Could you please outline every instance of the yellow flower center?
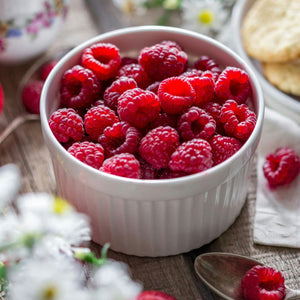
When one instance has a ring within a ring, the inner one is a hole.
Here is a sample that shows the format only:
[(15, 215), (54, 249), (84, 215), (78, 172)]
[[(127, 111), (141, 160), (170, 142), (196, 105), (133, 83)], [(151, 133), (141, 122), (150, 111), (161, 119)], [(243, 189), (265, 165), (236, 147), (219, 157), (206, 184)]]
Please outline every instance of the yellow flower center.
[(66, 212), (71, 210), (72, 208), (70, 204), (63, 199), (59, 197), (55, 197), (54, 202), (54, 204), (53, 209), (56, 214), (60, 215), (65, 213)]
[(44, 290), (42, 291), (42, 295), (41, 300), (52, 300), (56, 298), (57, 294), (57, 288), (53, 285), (48, 285), (50, 286), (46, 286)]
[(210, 10), (206, 9), (201, 11), (200, 11), (198, 15), (198, 18), (199, 22), (205, 25), (209, 25), (214, 22), (215, 17), (214, 13)]

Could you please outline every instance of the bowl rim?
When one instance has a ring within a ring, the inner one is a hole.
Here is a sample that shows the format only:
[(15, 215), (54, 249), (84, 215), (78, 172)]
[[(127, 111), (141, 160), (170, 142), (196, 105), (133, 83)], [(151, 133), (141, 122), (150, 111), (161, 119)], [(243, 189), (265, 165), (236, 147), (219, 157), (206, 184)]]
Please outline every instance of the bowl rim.
[(276, 99), (280, 105), (286, 106), (287, 103), (290, 108), (289, 108), (292, 112), (296, 112), (300, 115), (300, 101), (298, 101), (286, 93), (283, 92), (270, 83), (257, 68), (250, 57), (247, 54), (244, 48), (241, 36), (240, 31), (242, 24), (242, 17), (243, 19), (242, 13), (249, 0), (237, 0), (237, 1), (233, 8), (231, 22), (231, 27), (233, 32), (232, 36), (235, 48), (237, 52), (241, 57), (253, 70), (256, 75), (269, 96)]
[[(264, 112), (264, 100), (262, 90), (255, 74), (249, 66), (239, 55), (229, 48), (221, 43), (207, 36), (188, 30), (174, 27), (153, 25), (145, 25), (143, 26), (134, 26), (118, 29), (101, 34), (89, 39), (75, 47), (62, 57), (50, 73), (45, 82), (41, 95), (40, 107), (41, 125), (43, 130), (44, 138), (46, 137), (63, 157), (74, 164), (79, 168), (82, 168), (93, 176), (111, 181), (115, 183), (129, 183), (138, 186), (148, 185), (154, 188), (159, 188), (166, 185), (171, 187), (179, 184), (183, 184), (192, 182), (196, 184), (205, 176), (213, 176), (223, 169), (229, 169), (230, 164), (238, 159), (238, 157), (245, 155), (249, 149), (250, 145), (255, 144), (256, 139), (259, 139), (263, 122)], [(113, 38), (121, 35), (145, 31), (154, 33), (161, 31), (186, 35), (192, 38), (203, 40), (224, 51), (231, 56), (240, 64), (244, 67), (250, 77), (257, 94), (257, 120), (256, 125), (252, 133), (241, 149), (232, 156), (222, 163), (202, 172), (189, 175), (177, 178), (167, 179), (137, 179), (127, 178), (106, 173), (95, 169), (80, 161), (67, 152), (65, 148), (59, 143), (53, 134), (49, 126), (46, 114), (46, 106), (47, 92), (57, 72), (71, 57), (92, 44), (108, 38)]]

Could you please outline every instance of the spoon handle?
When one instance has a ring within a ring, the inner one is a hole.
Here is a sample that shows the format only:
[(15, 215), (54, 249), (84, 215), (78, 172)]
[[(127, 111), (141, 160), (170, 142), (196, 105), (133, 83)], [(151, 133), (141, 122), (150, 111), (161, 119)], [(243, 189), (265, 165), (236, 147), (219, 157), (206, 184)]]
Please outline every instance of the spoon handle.
[(300, 300), (300, 290), (294, 290), (291, 289), (287, 290), (286, 296), (285, 296), (284, 300)]

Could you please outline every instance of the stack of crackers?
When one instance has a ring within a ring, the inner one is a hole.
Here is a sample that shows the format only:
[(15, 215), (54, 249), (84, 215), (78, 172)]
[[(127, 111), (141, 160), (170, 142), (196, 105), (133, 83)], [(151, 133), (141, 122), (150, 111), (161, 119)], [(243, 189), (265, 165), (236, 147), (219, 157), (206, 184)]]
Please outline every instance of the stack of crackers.
[(242, 36), (244, 47), (248, 55), (260, 61), (262, 65), (263, 71), (265, 76), (271, 83), (284, 92), (294, 95), (300, 96), (300, 0), (256, 0), (245, 17), (242, 27)]

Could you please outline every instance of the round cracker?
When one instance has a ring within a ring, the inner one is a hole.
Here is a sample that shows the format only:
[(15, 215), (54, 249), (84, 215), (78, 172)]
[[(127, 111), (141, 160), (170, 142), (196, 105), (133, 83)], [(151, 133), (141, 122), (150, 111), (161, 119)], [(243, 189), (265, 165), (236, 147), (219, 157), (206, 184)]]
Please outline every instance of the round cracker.
[(242, 38), (245, 49), (249, 56), (265, 62), (286, 62), (300, 57), (300, 0), (257, 0), (249, 10), (244, 20), (242, 27)]
[(271, 83), (284, 92), (299, 96), (300, 96), (300, 60), (295, 61), (287, 63), (262, 63), (263, 72), (265, 76)]

